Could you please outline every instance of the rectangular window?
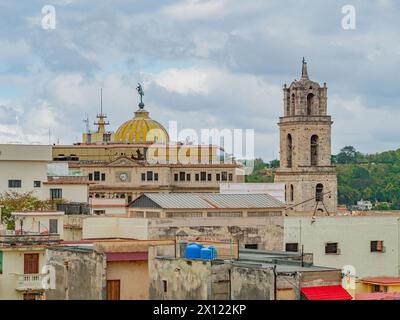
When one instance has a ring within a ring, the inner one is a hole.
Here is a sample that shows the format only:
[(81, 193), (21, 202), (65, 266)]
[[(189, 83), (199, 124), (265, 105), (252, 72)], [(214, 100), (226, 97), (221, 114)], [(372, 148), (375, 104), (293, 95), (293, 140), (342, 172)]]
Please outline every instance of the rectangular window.
[(179, 175), (179, 180), (181, 181), (185, 181), (185, 172), (180, 172)]
[(222, 172), (222, 181), (227, 181), (227, 172)]
[(146, 180), (146, 175), (147, 174), (143, 173), (141, 175), (141, 180), (144, 181)]
[(41, 186), (41, 181), (34, 181), (34, 188), (40, 188)]
[(199, 181), (199, 175), (197, 172), (195, 175), (195, 181)]
[(245, 244), (245, 249), (250, 249), (257, 250), (258, 248), (258, 244)]
[(221, 179), (221, 175), (222, 174), (218, 173), (216, 175), (216, 181), (220, 181)]
[(8, 180), (8, 187), (11, 188), (21, 188), (22, 184), (22, 181), (20, 180)]
[(106, 177), (105, 173), (101, 173), (101, 181), (105, 181), (106, 180), (105, 176)]
[(201, 181), (206, 181), (206, 179), (207, 173), (205, 172), (201, 172)]
[(176, 174), (174, 174), (174, 181), (178, 181), (179, 180), (179, 176), (176, 172)]
[(288, 252), (298, 252), (298, 243), (286, 243), (285, 247), (285, 251)]
[(372, 241), (370, 242), (370, 246), (371, 252), (384, 252), (383, 241), (381, 240), (377, 240), (379, 241)]
[(167, 293), (168, 289), (168, 285), (166, 280), (162, 280), (163, 284), (163, 292), (166, 293)]
[(229, 173), (229, 181), (233, 181), (233, 174), (231, 173)]
[(339, 254), (338, 243), (326, 243), (325, 246), (325, 254)]
[(99, 171), (95, 171), (94, 174), (94, 181), (100, 181), (100, 172)]
[(186, 179), (187, 181), (191, 181), (191, 174), (189, 173), (187, 174), (186, 175)]
[(61, 199), (62, 197), (62, 189), (50, 189), (50, 198), (53, 199)]
[(212, 174), (208, 174), (207, 177), (207, 179), (208, 181), (212, 181)]
[(154, 173), (154, 181), (158, 181), (158, 173)]
[(371, 287), (372, 291), (372, 293), (379, 292), (380, 292), (380, 286), (378, 285), (372, 285), (372, 289)]
[(57, 234), (58, 232), (58, 220), (56, 219), (49, 219), (49, 233), (52, 234)]
[(93, 174), (91, 173), (89, 173), (89, 181), (93, 181)]
[(147, 181), (153, 181), (153, 172), (151, 171), (147, 171), (146, 175), (147, 177)]

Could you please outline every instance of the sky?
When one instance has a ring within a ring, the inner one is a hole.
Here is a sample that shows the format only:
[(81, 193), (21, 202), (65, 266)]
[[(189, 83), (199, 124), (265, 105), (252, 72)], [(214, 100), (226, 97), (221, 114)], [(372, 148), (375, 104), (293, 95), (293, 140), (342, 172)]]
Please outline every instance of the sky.
[[(103, 88), (103, 107), (113, 130), (132, 117), (139, 101), (136, 89), (139, 80), (145, 91), (144, 101), (151, 117), (168, 128), (169, 121), (176, 120), (180, 129), (255, 129), (255, 156), (271, 160), (279, 157), (279, 133), (277, 123), (283, 112), (282, 86), (300, 78), (302, 57), (306, 57), (310, 79), (328, 85), (328, 113), (333, 116), (332, 152), (337, 153), (343, 146), (352, 145), (359, 151), (370, 153), (399, 148), (400, 128), (400, 71), (400, 2), (393, 0), (245, 0), (159, 0), (105, 1), (95, 0), (10, 1), (0, 0), (0, 143), (56, 143), (67, 144), (80, 141), (85, 125), (83, 120), (88, 114), (91, 124), (100, 110), (100, 88)], [(346, 15), (341, 9), (350, 4), (355, 8), (355, 29), (343, 28), (342, 21)], [(48, 4), (55, 8), (55, 28), (43, 28), (42, 19), (48, 14), (41, 9)]]

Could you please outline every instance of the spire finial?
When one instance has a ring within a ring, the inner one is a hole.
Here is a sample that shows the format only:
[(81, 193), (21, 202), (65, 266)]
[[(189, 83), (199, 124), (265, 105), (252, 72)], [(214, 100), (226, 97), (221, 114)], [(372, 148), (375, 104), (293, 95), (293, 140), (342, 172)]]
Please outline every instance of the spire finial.
[(143, 109), (145, 105), (143, 102), (144, 91), (140, 83), (138, 83), (138, 85), (136, 89), (140, 96), (140, 101), (139, 105), (138, 105), (140, 109)]
[(301, 79), (309, 79), (308, 75), (307, 66), (307, 62), (306, 62), (304, 57), (303, 56), (302, 63), (302, 74)]

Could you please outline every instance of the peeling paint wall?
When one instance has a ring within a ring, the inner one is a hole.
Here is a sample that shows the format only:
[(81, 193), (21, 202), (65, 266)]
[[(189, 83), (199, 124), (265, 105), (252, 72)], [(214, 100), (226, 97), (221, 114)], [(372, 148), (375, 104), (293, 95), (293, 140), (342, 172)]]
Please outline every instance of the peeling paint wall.
[(66, 251), (47, 249), (47, 263), (55, 268), (56, 276), (56, 288), (46, 291), (46, 298), (49, 300), (99, 300), (106, 299), (106, 262), (105, 255), (101, 253), (74, 251), (72, 250)]
[(164, 258), (156, 258), (149, 262), (149, 273), (150, 277), (149, 296), (150, 299), (166, 300), (207, 300), (209, 297), (209, 293), (211, 290), (211, 284), (210, 280), (211, 272), (211, 265), (210, 261), (201, 261), (180, 259)]
[(150, 286), (149, 293), (149, 299), (174, 300), (229, 300), (230, 280), (230, 265), (202, 260), (194, 260), (163, 258), (156, 258), (149, 261)]
[(273, 270), (266, 268), (253, 268), (233, 266), (231, 270), (231, 300), (274, 300), (274, 277)]
[(245, 244), (258, 244), (258, 249), (265, 250), (282, 250), (283, 244), (283, 217), (268, 217), (264, 218), (211, 218), (205, 219), (201, 218), (193, 219), (153, 219), (149, 220), (149, 239), (174, 239), (176, 234), (184, 234), (188, 236), (198, 237), (210, 240), (228, 240), (239, 241), (240, 247), (244, 247)]

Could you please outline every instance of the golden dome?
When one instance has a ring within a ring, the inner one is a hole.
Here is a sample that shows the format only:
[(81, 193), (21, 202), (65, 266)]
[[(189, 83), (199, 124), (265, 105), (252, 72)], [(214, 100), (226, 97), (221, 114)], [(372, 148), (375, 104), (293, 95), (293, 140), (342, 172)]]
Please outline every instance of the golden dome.
[(127, 121), (121, 125), (115, 133), (114, 142), (127, 143), (144, 143), (148, 142), (167, 143), (169, 139), (167, 131), (161, 124), (156, 121), (151, 119), (148, 112), (143, 109), (139, 109), (139, 110), (135, 112), (135, 115), (133, 119)]

